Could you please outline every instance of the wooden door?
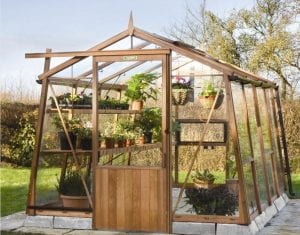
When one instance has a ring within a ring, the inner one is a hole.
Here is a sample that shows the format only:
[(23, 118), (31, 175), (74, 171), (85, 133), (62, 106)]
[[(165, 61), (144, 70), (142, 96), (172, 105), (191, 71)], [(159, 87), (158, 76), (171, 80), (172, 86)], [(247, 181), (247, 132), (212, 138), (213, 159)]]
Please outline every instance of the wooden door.
[(98, 166), (95, 171), (95, 194), (94, 227), (97, 229), (109, 230), (132, 231), (159, 232), (167, 232), (167, 221), (168, 209), (167, 204), (166, 169), (159, 167), (130, 167)]

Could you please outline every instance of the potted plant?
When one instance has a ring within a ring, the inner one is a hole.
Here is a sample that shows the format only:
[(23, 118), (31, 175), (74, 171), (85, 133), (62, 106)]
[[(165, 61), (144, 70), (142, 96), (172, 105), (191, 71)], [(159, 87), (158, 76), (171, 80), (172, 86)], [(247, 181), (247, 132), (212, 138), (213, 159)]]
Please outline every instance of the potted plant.
[[(58, 183), (56, 186), (57, 190), (61, 197), (63, 202), (63, 206), (65, 207), (78, 208), (89, 208), (89, 203), (81, 178), (80, 173), (76, 171), (69, 169), (66, 173), (66, 175), (59, 181), (58, 179)], [(90, 180), (86, 177), (85, 177), (88, 188), (89, 191), (90, 189)]]
[[(71, 140), (72, 145), (75, 150), (76, 146), (77, 136), (79, 130), (81, 126), (81, 121), (79, 118), (73, 117), (72, 119), (68, 119), (65, 117), (63, 117), (64, 122), (69, 136)], [(71, 148), (71, 146), (69, 144), (66, 134), (65, 134), (61, 120), (59, 116), (53, 116), (52, 121), (52, 123), (56, 128), (58, 132), (59, 141), (61, 150), (70, 150)]]
[(151, 98), (155, 100), (157, 99), (157, 90), (150, 85), (153, 85), (153, 81), (158, 78), (153, 74), (151, 73), (140, 73), (132, 76), (130, 80), (127, 83), (128, 86), (126, 91), (125, 94), (126, 97), (132, 100), (132, 110), (141, 110), (143, 106), (143, 102), (147, 100), (149, 98)]
[(79, 129), (78, 134), (81, 149), (86, 150), (91, 150), (92, 148), (92, 128), (86, 124)]
[(172, 82), (172, 103), (175, 105), (183, 105), (187, 103), (188, 101), (188, 96), (191, 95), (191, 94), (193, 90), (190, 84), (190, 81), (187, 81), (182, 77), (177, 76), (175, 79), (175, 82)]
[(115, 130), (117, 135), (121, 135), (125, 137), (126, 141), (126, 146), (129, 146), (134, 144), (135, 143), (136, 131), (136, 126), (134, 122), (128, 119), (122, 119), (118, 121), (116, 125), (116, 129)]
[(186, 203), (192, 205), (191, 211), (192, 211), (199, 215), (235, 215), (238, 203), (238, 197), (234, 194), (229, 191), (225, 185), (220, 185), (211, 189), (201, 188), (191, 188), (185, 189), (185, 193), (186, 197), (185, 196)]
[[(211, 109), (217, 94), (217, 90), (216, 90), (214, 85), (212, 82), (208, 82), (203, 88), (199, 95), (198, 95), (201, 105), (205, 108)], [(224, 97), (223, 90), (221, 89), (219, 93), (219, 95), (214, 108), (216, 109), (220, 107), (223, 101)]]
[(214, 175), (210, 173), (208, 169), (206, 169), (202, 172), (201, 172), (197, 169), (191, 176), (194, 183), (197, 187), (207, 188), (211, 188), (213, 183), (214, 183), (215, 177)]
[(140, 128), (143, 133), (144, 137), (144, 142), (147, 143), (151, 143), (152, 141), (153, 132), (156, 132), (158, 135), (161, 134), (161, 109), (159, 108), (146, 108), (144, 109), (143, 109), (138, 117), (137, 117), (136, 121), (136, 125)]
[(117, 147), (121, 148), (122, 147), (126, 147), (126, 135), (121, 133), (116, 133), (115, 136), (115, 140), (117, 144)]
[[(71, 93), (64, 93), (64, 94), (57, 96), (56, 97), (59, 107), (65, 108), (67, 107), (69, 103), (69, 99), (71, 95)], [(50, 97), (49, 99), (51, 102), (51, 106), (52, 108), (56, 108), (55, 102), (53, 97)]]
[(105, 122), (107, 123), (104, 123), (104, 128), (103, 135), (101, 135), (104, 141), (104, 144), (105, 148), (114, 148), (115, 146), (115, 138), (114, 127), (114, 123), (109, 122)]

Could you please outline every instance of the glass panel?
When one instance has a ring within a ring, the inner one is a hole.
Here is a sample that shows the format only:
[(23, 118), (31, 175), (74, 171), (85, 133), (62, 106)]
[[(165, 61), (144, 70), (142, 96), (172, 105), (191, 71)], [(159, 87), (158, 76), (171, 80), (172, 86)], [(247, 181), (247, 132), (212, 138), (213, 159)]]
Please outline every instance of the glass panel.
[(261, 202), (261, 204), (267, 204), (267, 200), (265, 183), (262, 165), (261, 160), (261, 153), (259, 145), (259, 140), (257, 128), (256, 118), (255, 114), (254, 101), (253, 94), (253, 90), (251, 85), (246, 85), (245, 88), (249, 118), (250, 129), (253, 147), (253, 151), (255, 163), (256, 164), (257, 176), (257, 181), (258, 183)]
[(233, 96), (234, 109), (235, 113), (238, 132), (238, 136), (240, 148), (241, 153), (242, 161), (247, 159), (252, 158), (251, 153), (249, 138), (247, 129), (245, 121), (245, 114), (244, 109), (245, 111), (245, 106), (243, 100), (242, 86), (238, 83), (231, 83)]
[(252, 173), (252, 169), (251, 164), (247, 164), (243, 166), (244, 175), (245, 179), (245, 184), (247, 200), (248, 200), (249, 213), (251, 214), (255, 211), (257, 207), (256, 204), (254, 186)]
[(267, 109), (265, 100), (264, 96), (264, 92), (262, 88), (257, 88), (257, 92), (259, 108), (260, 117), (262, 130), (264, 147), (265, 152), (266, 168), (268, 176), (269, 182), (269, 188), (271, 196), (275, 195), (274, 185), (273, 176), (272, 178), (273, 171), (271, 161), (271, 154), (272, 148), (271, 141), (268, 128), (269, 128), (268, 123), (269, 125), (269, 113)]
[[(273, 145), (274, 157), (276, 165), (278, 182), (280, 191), (283, 192), (284, 190), (284, 186), (282, 178), (284, 177), (284, 173), (281, 171), (279, 155), (278, 148), (276, 133), (275, 124), (275, 119), (273, 109), (275, 109), (275, 107), (273, 107), (273, 101), (275, 105), (275, 103), (273, 98), (272, 93), (270, 89), (267, 89), (266, 91), (267, 99), (269, 100), (270, 110), (271, 110), (270, 114), (270, 118), (271, 136)], [(276, 111), (275, 112), (276, 114)]]

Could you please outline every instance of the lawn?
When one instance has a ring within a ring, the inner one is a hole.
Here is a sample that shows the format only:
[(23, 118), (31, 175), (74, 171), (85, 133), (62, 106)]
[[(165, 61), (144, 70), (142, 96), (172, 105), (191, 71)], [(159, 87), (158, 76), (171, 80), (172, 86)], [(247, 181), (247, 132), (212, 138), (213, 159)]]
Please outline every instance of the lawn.
[[(6, 167), (4, 168), (0, 168), (1, 196), (1, 216), (8, 215), (16, 212), (25, 210), (26, 206), (27, 198), (28, 187), (30, 175), (30, 168), (14, 168)], [(44, 190), (55, 187), (56, 179), (55, 175), (59, 172), (59, 168), (53, 168), (49, 169), (42, 169), (39, 175), (43, 177), (42, 182), (39, 182), (39, 186)]]

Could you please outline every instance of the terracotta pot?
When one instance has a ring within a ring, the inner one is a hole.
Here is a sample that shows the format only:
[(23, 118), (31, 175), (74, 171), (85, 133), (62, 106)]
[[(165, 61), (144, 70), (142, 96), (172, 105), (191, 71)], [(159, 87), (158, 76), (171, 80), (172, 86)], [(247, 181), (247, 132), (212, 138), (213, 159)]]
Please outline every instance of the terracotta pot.
[(143, 101), (133, 101), (132, 104), (132, 108), (130, 109), (135, 110), (142, 110), (143, 106)]
[(60, 195), (61, 199), (62, 197), (63, 205), (64, 207), (77, 208), (89, 208), (89, 204), (88, 197), (86, 196), (72, 196)]
[(145, 144), (145, 141), (144, 136), (140, 136), (139, 139), (139, 143), (141, 144)]
[[(211, 109), (212, 107), (216, 96), (215, 95), (212, 95), (208, 96), (199, 96), (199, 100), (203, 108)], [(218, 98), (215, 106), (214, 109), (218, 109), (221, 105), (223, 103), (224, 95), (225, 94), (220, 94)]]

